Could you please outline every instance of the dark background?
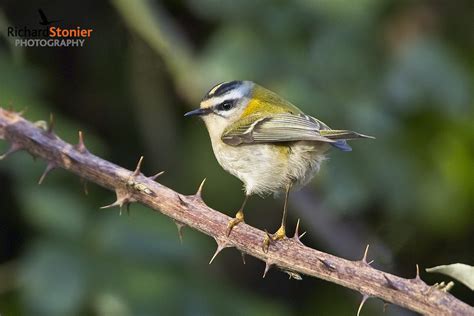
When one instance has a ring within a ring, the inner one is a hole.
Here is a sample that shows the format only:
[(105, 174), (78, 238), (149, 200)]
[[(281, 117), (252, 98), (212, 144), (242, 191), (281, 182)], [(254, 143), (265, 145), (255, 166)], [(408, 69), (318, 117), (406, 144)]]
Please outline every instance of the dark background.
[[(451, 280), (444, 275), (424, 273), (424, 268), (458, 262), (474, 264), (474, 112), (473, 91), (474, 69), (474, 9), (472, 1), (396, 1), (392, 0), (334, 1), (232, 1), (228, 0), (138, 1), (1, 1), (0, 8), (0, 106), (20, 110), (27, 108), (26, 117), (31, 121), (46, 120), (54, 112), (57, 134), (75, 144), (78, 130), (83, 130), (90, 151), (131, 170), (141, 155), (145, 156), (143, 172), (150, 175), (162, 170), (167, 171), (158, 181), (180, 192), (192, 194), (203, 178), (207, 178), (203, 199), (212, 207), (233, 216), (243, 197), (240, 182), (223, 171), (214, 158), (204, 125), (197, 119), (184, 119), (183, 113), (198, 106), (200, 98), (217, 82), (247, 78), (275, 91), (334, 128), (347, 128), (378, 137), (375, 141), (352, 142), (353, 153), (332, 150), (319, 175), (306, 188), (292, 195), (289, 213), (290, 235), (298, 217), (306, 234), (304, 244), (350, 259), (360, 259), (366, 244), (372, 245), (369, 254), (376, 268), (406, 277), (415, 276), (415, 263), (422, 267), (422, 278), (429, 283)], [(0, 162), (0, 314), (7, 315), (355, 315), (361, 294), (315, 279), (289, 280), (286, 274), (273, 270), (262, 280), (264, 264), (250, 257), (244, 266), (237, 250), (227, 250), (210, 266), (206, 265), (215, 249), (214, 240), (187, 229), (181, 246), (172, 220), (134, 204), (130, 216), (120, 215), (118, 209), (99, 210), (99, 206), (113, 202), (114, 194), (90, 183), (87, 197), (78, 178), (61, 170), (54, 171), (40, 187), (36, 183), (46, 164), (22, 152)], [(6, 34), (7, 26), (39, 26), (38, 7), (52, 20), (61, 19), (60, 25), (95, 29), (83, 48), (20, 48)], [(247, 207), (246, 222), (262, 229), (276, 230), (280, 221), (282, 200), (252, 198)], [(451, 293), (473, 305), (473, 292), (457, 281)], [(381, 315), (383, 302), (370, 299), (362, 315)], [(388, 306), (387, 315), (411, 315), (400, 307)], [(0, 150), (7, 150), (7, 143), (1, 142)]]

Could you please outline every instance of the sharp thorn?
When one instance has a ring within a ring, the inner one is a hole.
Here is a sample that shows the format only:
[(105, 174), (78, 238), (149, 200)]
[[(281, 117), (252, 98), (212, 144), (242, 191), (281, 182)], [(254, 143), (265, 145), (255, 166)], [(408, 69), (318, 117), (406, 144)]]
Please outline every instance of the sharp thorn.
[(421, 278), (420, 275), (420, 271), (419, 266), (420, 265), (416, 264), (416, 272), (415, 281), (425, 283)]
[(144, 158), (144, 156), (141, 156), (138, 162), (135, 170), (132, 174), (132, 177), (135, 177), (139, 175), (140, 173), (141, 166)]
[(200, 198), (201, 199), (202, 199), (202, 195), (203, 187), (206, 181), (206, 179), (205, 177), (199, 186), (197, 191), (195, 195), (195, 196)]
[(48, 123), (47, 133), (52, 135), (53, 133), (53, 131), (55, 123), (54, 117), (53, 113), (50, 113), (49, 124)]
[(118, 190), (116, 190), (116, 201), (108, 205), (107, 205), (100, 207), (100, 209), (104, 209), (116, 207), (118, 206), (120, 209), (120, 215), (122, 215), (122, 209), (125, 204), (127, 206), (127, 210), (129, 213), (129, 205), (130, 203), (136, 201), (131, 198), (131, 196)]
[(149, 179), (154, 180), (155, 180), (165, 172), (166, 171), (162, 171), (154, 175), (149, 177)]
[(307, 232), (303, 232), (300, 236), (299, 232), (300, 224), (300, 219), (298, 219), (297, 222), (294, 235), (292, 239), (296, 241), (298, 243), (302, 245), (301, 239), (306, 233)]
[(88, 150), (85, 145), (84, 140), (83, 132), (81, 131), (79, 131), (78, 134), (78, 143), (74, 146), (76, 150), (80, 152), (80, 153), (84, 153), (88, 152)]
[(246, 263), (246, 259), (245, 258), (246, 254), (245, 253), (241, 251), (241, 256), (244, 266)]
[(118, 207), (122, 208), (122, 207), (124, 203), (124, 201), (122, 200), (116, 200), (116, 201), (108, 205), (107, 205), (100, 207), (100, 209), (104, 209), (111, 208), (118, 206)]
[(295, 232), (293, 238), (296, 238), (294, 239), (299, 240), (299, 231), (300, 223), (300, 219), (298, 218), (296, 225)]
[[(131, 203), (129, 203), (128, 201), (124, 203), (126, 207), (126, 211), (128, 216), (130, 215), (130, 207)], [(122, 210), (123, 209), (119, 210), (122, 211)]]
[(25, 107), (25, 108), (21, 110), (18, 112), (17, 111), (17, 115), (22, 116), (28, 111), (28, 107)]
[(182, 231), (183, 229), (186, 225), (184, 223), (174, 220), (174, 222), (177, 228), (178, 232), (179, 239), (181, 244), (183, 243), (183, 231)]
[(386, 311), (386, 310), (390, 304), (389, 303), (384, 301), (383, 304), (383, 313), (387, 312)]
[(369, 244), (367, 244), (367, 245), (364, 252), (362, 259), (360, 260), (363, 264), (368, 265), (373, 262), (372, 260), (369, 264), (367, 261), (367, 257), (369, 248)]
[(335, 271), (337, 270), (335, 266), (327, 260), (326, 259), (322, 259), (318, 258), (318, 259), (327, 269), (331, 271)]
[(364, 294), (363, 295), (362, 300), (360, 304), (357, 312), (357, 316), (360, 316), (360, 313), (365, 303), (369, 297), (368, 295)]
[(262, 279), (263, 278), (265, 278), (267, 274), (271, 267), (272, 267), (273, 263), (269, 262), (271, 261), (266, 261), (265, 263), (265, 267), (263, 275)]
[(56, 164), (52, 162), (49, 162), (46, 167), (46, 168), (40, 178), (38, 182), (39, 185), (41, 185), (48, 174), (51, 171), (56, 168)]
[(395, 282), (389, 278), (388, 278), (386, 274), (383, 274), (383, 275), (387, 282), (387, 285), (388, 287), (393, 289), (399, 291), (401, 290), (400, 286), (395, 283), (397, 282)]
[(223, 242), (217, 239), (215, 239), (217, 244), (217, 248), (214, 254), (211, 259), (210, 258), (209, 265), (210, 265), (221, 251), (230, 246), (225, 242)]
[(186, 206), (189, 204), (183, 200), (180, 195), (181, 194), (176, 193), (176, 195), (181, 206)]
[(0, 156), (0, 160), (2, 160), (6, 158), (10, 155), (24, 148), (20, 145), (16, 143), (12, 143), (10, 147), (4, 154)]
[(218, 244), (217, 248), (214, 254), (210, 260), (209, 263), (209, 265), (212, 264), (212, 263), (217, 256), (224, 248), (223, 246), (222, 248), (222, 246)]
[(80, 179), (82, 180), (80, 180), (83, 186), (83, 188), (85, 195), (88, 195), (88, 183), (86, 179), (82, 178)]

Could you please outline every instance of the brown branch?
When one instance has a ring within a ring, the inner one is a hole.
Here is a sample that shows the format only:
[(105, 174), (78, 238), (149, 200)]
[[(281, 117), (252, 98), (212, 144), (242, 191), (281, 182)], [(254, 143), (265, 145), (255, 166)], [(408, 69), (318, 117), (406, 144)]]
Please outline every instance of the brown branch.
[(350, 261), (306, 247), (299, 240), (298, 232), (291, 238), (270, 244), (268, 252), (262, 251), (262, 242), (265, 232), (245, 224), (241, 224), (234, 228), (230, 236), (226, 238), (226, 229), (229, 217), (207, 206), (201, 196), (203, 182), (195, 195), (182, 195), (154, 181), (157, 176), (147, 177), (140, 173), (141, 158), (135, 171), (130, 171), (91, 154), (84, 145), (82, 133), (79, 134), (79, 143), (74, 146), (65, 142), (55, 135), (51, 128), (45, 128), (44, 124), (34, 124), (22, 118), (20, 114), (0, 109), (0, 138), (8, 141), (11, 145), (8, 155), (0, 156), (0, 160), (13, 152), (22, 149), (47, 161), (47, 171), (60, 167), (77, 175), (82, 178), (116, 192), (117, 201), (106, 207), (118, 206), (122, 207), (134, 202), (139, 202), (173, 219), (179, 227), (186, 225), (214, 238), (218, 245), (216, 255), (225, 248), (234, 247), (243, 253), (251, 255), (265, 262), (265, 275), (270, 267), (277, 267), (295, 278), (300, 278), (300, 273), (326, 280), (360, 292), (365, 300), (369, 297), (378, 297), (384, 301), (399, 305), (424, 314), (435, 315), (474, 315), (474, 309), (448, 293), (429, 286), (420, 279), (418, 272), (414, 279), (406, 279), (374, 269), (367, 261), (367, 249), (361, 260)]

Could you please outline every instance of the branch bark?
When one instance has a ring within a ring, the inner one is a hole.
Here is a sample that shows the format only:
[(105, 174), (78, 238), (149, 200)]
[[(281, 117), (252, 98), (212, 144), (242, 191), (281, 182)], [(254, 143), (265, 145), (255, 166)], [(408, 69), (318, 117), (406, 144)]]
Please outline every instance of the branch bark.
[(10, 143), (10, 148), (1, 159), (18, 150), (24, 150), (47, 161), (47, 168), (42, 180), (49, 171), (55, 168), (62, 168), (83, 178), (116, 192), (117, 201), (106, 207), (117, 206), (121, 207), (133, 202), (139, 202), (173, 219), (179, 227), (186, 225), (214, 238), (217, 244), (216, 256), (223, 248), (234, 247), (240, 251), (255, 257), (265, 262), (265, 273), (272, 267), (276, 267), (296, 278), (303, 274), (326, 280), (360, 292), (363, 296), (362, 305), (368, 297), (378, 297), (384, 301), (398, 305), (423, 314), (434, 315), (474, 315), (474, 308), (460, 301), (450, 294), (428, 285), (420, 279), (418, 271), (414, 279), (406, 279), (374, 269), (367, 261), (367, 250), (361, 260), (350, 261), (304, 246), (299, 240), (298, 232), (291, 238), (272, 243), (266, 253), (262, 249), (262, 242), (265, 232), (245, 224), (237, 225), (228, 238), (225, 231), (230, 217), (206, 206), (201, 196), (203, 182), (195, 195), (182, 195), (154, 181), (157, 176), (147, 177), (140, 173), (141, 158), (135, 171), (130, 171), (91, 154), (84, 145), (82, 134), (79, 132), (79, 143), (75, 145), (68, 144), (55, 135), (50, 124), (50, 128), (45, 128), (43, 124), (34, 124), (24, 119), (20, 114), (0, 108), (0, 138)]

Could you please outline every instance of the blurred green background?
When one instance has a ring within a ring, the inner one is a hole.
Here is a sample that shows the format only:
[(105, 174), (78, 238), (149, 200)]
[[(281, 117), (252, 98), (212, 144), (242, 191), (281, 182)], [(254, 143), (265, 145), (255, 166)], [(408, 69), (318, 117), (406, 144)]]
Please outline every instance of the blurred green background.
[[(372, 245), (368, 256), (377, 268), (406, 277), (414, 277), (416, 263), (423, 268), (455, 262), (474, 264), (474, 106), (474, 7), (472, 1), (321, 0), (269, 1), (193, 0), (171, 1), (2, 1), (0, 8), (0, 106), (20, 110), (27, 108), (26, 117), (34, 121), (55, 114), (57, 134), (75, 144), (79, 128), (84, 134), (90, 151), (131, 170), (143, 153), (145, 174), (167, 171), (158, 181), (182, 193), (194, 193), (202, 178), (207, 178), (203, 199), (212, 207), (233, 216), (243, 197), (240, 182), (223, 171), (215, 160), (204, 125), (197, 119), (183, 119), (183, 113), (198, 106), (199, 100), (215, 83), (234, 79), (250, 79), (275, 91), (334, 128), (347, 128), (378, 137), (375, 141), (353, 142), (353, 153), (332, 150), (318, 177), (307, 187), (291, 196), (289, 223), (293, 226), (300, 217), (307, 245), (349, 259), (360, 259), (366, 244)], [(113, 202), (113, 194), (91, 183), (85, 196), (80, 179), (59, 169), (51, 173), (41, 187), (36, 184), (46, 164), (21, 151), (0, 163), (0, 315), (355, 315), (360, 298), (359, 293), (315, 279), (289, 280), (287, 275), (274, 269), (262, 280), (264, 263), (248, 257), (244, 266), (238, 252), (232, 249), (224, 251), (211, 266), (207, 264), (216, 247), (213, 240), (188, 229), (184, 231), (184, 242), (181, 246), (172, 220), (138, 205), (132, 205), (130, 216), (119, 216), (119, 209), (99, 210), (99, 206)], [(39, 26), (38, 7), (65, 26), (95, 29), (83, 48), (20, 48), (6, 34), (7, 26)], [(246, 222), (262, 229), (276, 230), (280, 221), (282, 200), (252, 198), (247, 206)], [(451, 293), (473, 305), (473, 293), (458, 282)], [(367, 302), (362, 315), (381, 315), (383, 302), (374, 299)], [(449, 279), (443, 275), (421, 273), (429, 284)], [(386, 315), (413, 315), (399, 307), (389, 305)], [(0, 150), (7, 150), (7, 143), (0, 142)]]

